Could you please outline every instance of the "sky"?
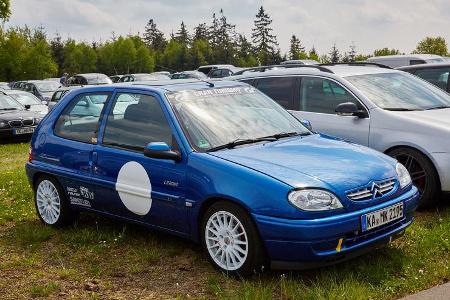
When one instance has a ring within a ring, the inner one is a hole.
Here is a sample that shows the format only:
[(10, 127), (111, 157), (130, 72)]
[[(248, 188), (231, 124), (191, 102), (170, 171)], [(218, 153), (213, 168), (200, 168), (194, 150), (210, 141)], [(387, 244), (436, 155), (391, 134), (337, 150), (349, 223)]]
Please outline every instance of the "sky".
[(399, 49), (403, 53), (410, 53), (420, 40), (427, 36), (441, 36), (450, 42), (450, 0), (258, 0), (224, 0), (220, 1), (190, 0), (164, 0), (160, 1), (146, 0), (12, 0), (12, 16), (6, 26), (22, 26), (26, 24), (31, 27), (43, 26), (51, 37), (58, 33), (64, 38), (71, 38), (87, 42), (98, 41), (105, 41), (111, 38), (113, 32), (117, 35), (142, 33), (148, 20), (152, 17), (157, 25), (168, 37), (172, 31), (176, 32), (183, 20), (191, 31), (197, 24), (204, 22), (210, 23), (213, 12), (218, 13), (222, 8), (230, 23), (237, 24), (236, 31), (250, 37), (254, 19), (259, 8), (262, 4), (273, 20), (272, 26), (283, 54), (288, 50), (290, 37), (295, 34), (308, 49), (314, 46), (319, 53), (327, 53), (334, 43), (343, 53), (353, 43), (359, 53), (372, 53), (374, 49), (386, 47)]

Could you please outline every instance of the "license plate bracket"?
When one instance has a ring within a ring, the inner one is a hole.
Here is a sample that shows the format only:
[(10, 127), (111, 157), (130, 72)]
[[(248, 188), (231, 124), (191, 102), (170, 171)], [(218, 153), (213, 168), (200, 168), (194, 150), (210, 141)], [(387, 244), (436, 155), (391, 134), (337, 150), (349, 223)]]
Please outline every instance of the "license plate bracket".
[(401, 202), (384, 208), (361, 216), (361, 224), (362, 232), (370, 231), (371, 230), (382, 226), (390, 223), (396, 220), (403, 218), (404, 212), (404, 206), (403, 202)]

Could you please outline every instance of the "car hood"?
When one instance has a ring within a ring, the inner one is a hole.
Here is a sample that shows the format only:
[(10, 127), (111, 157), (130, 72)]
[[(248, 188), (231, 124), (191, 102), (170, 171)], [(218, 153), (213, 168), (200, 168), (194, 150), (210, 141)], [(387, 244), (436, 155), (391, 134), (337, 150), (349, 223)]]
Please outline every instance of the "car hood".
[(20, 119), (40, 118), (43, 116), (39, 114), (39, 113), (31, 111), (21, 110), (17, 110), (13, 111), (0, 111), (0, 121), (8, 121)]
[(372, 181), (378, 181), (396, 176), (395, 166), (396, 162), (388, 156), (368, 148), (316, 134), (304, 137), (299, 137), (273, 142), (214, 152), (209, 153), (215, 156), (247, 167), (268, 175), (294, 187), (322, 187), (341, 192), (365, 185)]
[(48, 113), (48, 106), (41, 104), (35, 104), (37, 105), (33, 105), (30, 107), (30, 111), (35, 112), (37, 112), (41, 114), (41, 115), (44, 114), (44, 115)]

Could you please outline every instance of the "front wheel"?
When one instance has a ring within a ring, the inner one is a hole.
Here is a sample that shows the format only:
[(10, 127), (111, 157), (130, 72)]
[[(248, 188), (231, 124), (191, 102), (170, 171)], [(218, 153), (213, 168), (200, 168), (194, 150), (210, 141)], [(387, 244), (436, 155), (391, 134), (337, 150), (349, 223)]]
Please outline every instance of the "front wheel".
[(247, 212), (240, 207), (231, 203), (225, 202), (218, 202), (209, 207), (204, 216), (202, 224), (202, 242), (210, 260), (216, 268), (230, 275), (235, 275), (246, 276), (261, 270), (265, 262), (265, 257), (264, 250), (255, 226)]
[(396, 159), (404, 165), (409, 172), (414, 185), (418, 188), (420, 195), (419, 204), (418, 208), (421, 209), (430, 208), (436, 204), (440, 195), (439, 177), (433, 165), (425, 155), (416, 150), (408, 148), (397, 148), (387, 154)]

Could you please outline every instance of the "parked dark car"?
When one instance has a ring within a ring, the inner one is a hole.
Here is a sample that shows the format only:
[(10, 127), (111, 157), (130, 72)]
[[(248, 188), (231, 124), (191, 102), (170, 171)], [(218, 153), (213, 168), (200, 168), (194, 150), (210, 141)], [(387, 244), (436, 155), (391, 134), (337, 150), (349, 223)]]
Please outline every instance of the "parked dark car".
[(32, 111), (40, 113), (42, 115), (46, 115), (48, 112), (48, 107), (46, 102), (41, 102), (37, 97), (30, 93), (25, 91), (17, 90), (4, 90), (4, 93), (10, 96), (18, 102), (24, 107), (29, 105), (30, 106), (29, 110)]
[(125, 75), (111, 75), (113, 76), (109, 76), (109, 77), (113, 83), (120, 82), (120, 79)]
[(78, 74), (71, 77), (67, 80), (67, 85), (71, 86), (88, 85), (94, 85), (111, 84), (112, 80), (106, 75), (101, 73), (88, 73), (84, 74)]
[(41, 120), (42, 116), (36, 112), (27, 110), (28, 105), (25, 107), (11, 97), (0, 91), (0, 142), (12, 140), (19, 140), (30, 139), (37, 125)]
[(171, 78), (174, 79), (196, 79), (203, 80), (208, 78), (204, 73), (197, 71), (193, 70), (195, 71), (188, 71), (178, 72), (171, 75)]
[(170, 78), (169, 76), (162, 74), (142, 73), (139, 73), (135, 74), (127, 74), (120, 78), (119, 82), (126, 82), (145, 81), (164, 80), (169, 80)]
[(397, 68), (399, 70), (405, 71), (415, 75), (425, 80), (446, 91), (450, 93), (450, 83), (449, 79), (450, 67), (450, 63), (437, 63), (433, 64), (425, 64), (408, 66)]
[(208, 75), (209, 78), (223, 78), (231, 76), (235, 73), (240, 71), (244, 69), (243, 68), (233, 67), (235, 66), (232, 66), (228, 67), (223, 67), (214, 69), (209, 72)]
[(27, 82), (28, 81), (15, 81), (17, 82), (10, 83), (10, 87), (13, 89), (22, 89), (23, 87)]
[(61, 85), (60, 83), (52, 81), (40, 80), (35, 80), (33, 81), (29, 81), (22, 86), (21, 90), (23, 90), (33, 94), (34, 95), (42, 101), (48, 102), (51, 98), (53, 94)]

